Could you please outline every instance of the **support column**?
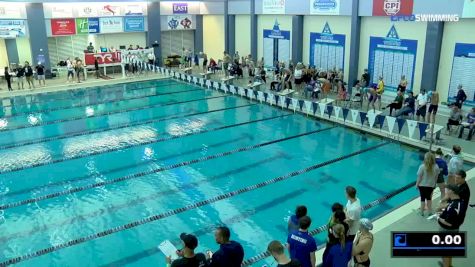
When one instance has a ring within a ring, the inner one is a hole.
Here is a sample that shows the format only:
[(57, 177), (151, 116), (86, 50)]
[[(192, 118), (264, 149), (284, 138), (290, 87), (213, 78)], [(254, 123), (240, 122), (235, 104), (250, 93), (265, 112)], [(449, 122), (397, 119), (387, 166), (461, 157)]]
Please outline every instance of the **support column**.
[(421, 89), (430, 90), (436, 90), (439, 65), (443, 34), (444, 26), (444, 22), (428, 22), (427, 25), (426, 37), (424, 57), (423, 64), (422, 72)]
[(42, 3), (27, 3), (26, 5), (27, 20), (32, 59), (31, 65), (37, 64), (41, 60), (46, 69), (45, 72), (46, 77), (51, 78), (51, 66), (48, 47), (48, 43), (43, 5)]
[(360, 43), (361, 22), (361, 18), (358, 13), (359, 0), (353, 0), (351, 20), (350, 42), (349, 61), (345, 64), (349, 64), (349, 73), (344, 76), (349, 78), (347, 79), (350, 94), (352, 89), (354, 82), (359, 79), (359, 72), (364, 70), (358, 70), (359, 59)]
[(201, 15), (196, 15), (196, 28), (194, 36), (194, 48), (196, 52), (207, 52), (202, 50), (204, 50), (203, 39), (203, 16)]
[(227, 45), (225, 48), (225, 49), (230, 55), (234, 55), (236, 49), (235, 46), (235, 15), (227, 15), (228, 19), (227, 30), (226, 35), (226, 39)]
[(298, 62), (302, 62), (303, 52), (303, 30), (304, 16), (302, 15), (293, 15), (292, 18), (292, 51), (291, 58), (294, 64)]
[(148, 2), (148, 13), (147, 18), (148, 26), (148, 30), (146, 34), (147, 42), (148, 46), (154, 47), (154, 51), (156, 62), (160, 65), (162, 64), (161, 41), (161, 27), (160, 6), (160, 2), (156, 1), (157, 2)]
[(257, 27), (258, 29), (257, 20), (258, 18), (256, 14), (255, 0), (251, 0), (250, 24), (251, 28), (250, 30), (251, 36), (250, 35), (251, 47), (251, 55), (254, 60), (257, 60), (258, 51), (257, 50), (258, 46), (257, 44), (258, 40), (258, 36)]
[(5, 42), (8, 60), (9, 63), (20, 63), (19, 60), (18, 50), (17, 48), (16, 39), (5, 39)]

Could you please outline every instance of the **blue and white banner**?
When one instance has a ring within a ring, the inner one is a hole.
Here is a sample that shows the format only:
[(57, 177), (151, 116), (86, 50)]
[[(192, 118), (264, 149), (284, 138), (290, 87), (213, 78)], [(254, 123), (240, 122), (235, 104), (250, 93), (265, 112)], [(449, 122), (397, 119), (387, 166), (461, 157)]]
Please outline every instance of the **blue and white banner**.
[(1, 21), (0, 19), (0, 38), (6, 38), (4, 39), (11, 38), (26, 37), (27, 34), (26, 29), (26, 25), (25, 20), (6, 20), (2, 19)]
[(309, 0), (310, 4), (310, 14), (315, 15), (339, 15), (340, 13), (340, 0)]
[(145, 31), (145, 25), (144, 27), (145, 22), (144, 21), (144, 17), (125, 17), (124, 20), (124, 31), (127, 32), (141, 32)]
[(452, 65), (452, 69), (448, 93), (447, 97), (449, 102), (454, 102), (458, 91), (458, 86), (461, 85), (467, 96), (467, 100), (463, 104), (470, 106), (475, 106), (475, 80), (473, 76), (475, 72), (475, 44), (461, 43), (455, 43), (454, 55)]
[(370, 41), (368, 67), (371, 79), (371, 83), (374, 84), (378, 82), (380, 76), (382, 76), (385, 84), (385, 89), (396, 91), (402, 76), (404, 75), (408, 83), (406, 90), (411, 92), (413, 89), (413, 84), (415, 68), (417, 48), (417, 40), (400, 39), (398, 34), (394, 25), (390, 29), (386, 37), (370, 37)]
[(272, 67), (275, 61), (285, 62), (288, 63), (290, 59), (290, 31), (281, 30), (277, 19), (274, 24), (273, 29), (263, 29), (263, 45), (264, 65), (267, 67)]
[(342, 70), (344, 69), (345, 45), (345, 40), (346, 36), (342, 34), (333, 34), (328, 23), (325, 23), (324, 27), (321, 33), (311, 32), (310, 35), (310, 56), (309, 61), (311, 65), (318, 69), (327, 70), (333, 69)]

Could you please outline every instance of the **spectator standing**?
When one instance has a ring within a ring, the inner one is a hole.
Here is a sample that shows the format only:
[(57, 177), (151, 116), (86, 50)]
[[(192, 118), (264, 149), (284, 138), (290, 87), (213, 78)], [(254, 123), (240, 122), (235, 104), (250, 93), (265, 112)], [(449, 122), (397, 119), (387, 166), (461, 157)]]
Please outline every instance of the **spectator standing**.
[(99, 66), (97, 58), (95, 58), (94, 63), (95, 69), (96, 79), (99, 79), (100, 76), (99, 71)]
[(205, 73), (208, 71), (206, 70), (208, 63), (208, 57), (206, 53), (200, 52), (202, 53), (203, 63), (202, 62), (203, 68), (203, 72)]
[(288, 220), (288, 234), (289, 234), (295, 231), (298, 231), (299, 227), (299, 219), (307, 215), (307, 207), (303, 205), (301, 205), (296, 207), (295, 214), (290, 216)]
[(7, 83), (7, 86), (9, 91), (13, 91), (12, 87), (11, 86), (11, 80), (12, 76), (9, 71), (9, 67), (5, 67), (4, 72), (5, 79)]
[(456, 173), (454, 181), (455, 183), (459, 188), (459, 196), (465, 205), (463, 206), (463, 210), (464, 216), (469, 204), (470, 198), (470, 189), (467, 183), (466, 182), (466, 173), (464, 170), (460, 170)]
[(29, 86), (29, 89), (35, 88), (33, 78), (33, 70), (28, 61), (25, 61), (25, 65), (24, 70), (25, 68), (25, 74), (26, 80)]
[(437, 186), (439, 187), (441, 194), (441, 200), (445, 198), (445, 179), (444, 177), (448, 175), (448, 169), (447, 164), (444, 158), (443, 159), (443, 154), (442, 149), (438, 148), (435, 153), (435, 159), (436, 163), (439, 168), (439, 173), (437, 179)]
[(316, 263), (315, 251), (317, 250), (317, 246), (315, 241), (313, 237), (308, 233), (308, 229), (311, 224), (311, 220), (309, 216), (304, 216), (299, 219), (299, 230), (292, 233), (288, 235), (287, 241), (288, 245), (289, 253), (292, 259), (297, 259), (302, 265), (302, 267), (314, 267)]
[(464, 102), (466, 101), (467, 97), (466, 93), (464, 92), (462, 84), (458, 86), (458, 91), (456, 96), (455, 97), (456, 102), (455, 103), (454, 105), (458, 107), (460, 110), (462, 107)]
[[(19, 65), (16, 70), (16, 74), (18, 86), (19, 91), (21, 89), (24, 89), (24, 85), (25, 69), (20, 65)], [(21, 84), (21, 88), (20, 87)]]
[(460, 132), (458, 138), (462, 138), (465, 128), (468, 128), (469, 130), (467, 140), (470, 141), (475, 131), (475, 108), (472, 108), (470, 113), (468, 113), (466, 117), (467, 119), (467, 121), (466, 122), (462, 122)]
[(152, 51), (147, 54), (148, 64), (153, 66), (154, 64), (155, 66), (155, 55)]
[(360, 200), (356, 196), (357, 192), (355, 188), (351, 186), (347, 186), (345, 190), (347, 201), (348, 199), (345, 209), (346, 217), (345, 221), (349, 226), (348, 236), (348, 240), (353, 241), (357, 232), (358, 232), (360, 222), (361, 214), (362, 209), (361, 208)]
[(232, 59), (231, 58), (229, 54), (225, 51), (223, 53), (223, 68), (225, 75), (225, 77), (228, 77), (229, 75), (229, 64), (230, 64)]
[(331, 232), (334, 237), (336, 242), (330, 249), (327, 256), (323, 259), (323, 266), (336, 267), (344, 267), (348, 266), (348, 262), (351, 260), (352, 250), (352, 244), (353, 244), (351, 240), (347, 240), (345, 231), (345, 227), (341, 224), (336, 224), (331, 228)]
[(354, 263), (354, 267), (370, 267), (370, 259), (369, 254), (372, 248), (373, 244), (373, 235), (370, 231), (373, 229), (373, 225), (369, 219), (364, 218), (360, 220), (360, 226), (358, 234), (353, 244), (352, 250), (352, 254)]
[(426, 93), (424, 89), (423, 88), (417, 97), (417, 109), (416, 114), (418, 122), (421, 115), (424, 122), (425, 121), (425, 117), (426, 115), (428, 98)]
[(240, 267), (242, 263), (244, 256), (244, 251), (242, 246), (238, 242), (230, 240), (230, 232), (229, 228), (224, 226), (216, 228), (218, 229), (215, 232), (215, 238), (216, 242), (220, 245), (220, 249), (213, 254), (207, 256), (210, 258), (209, 265), (211, 267)]
[(70, 59), (69, 57), (66, 62), (67, 70), (67, 81), (69, 82), (73, 82), (74, 78), (74, 67), (73, 63)]
[(430, 101), (430, 105), (428, 111), (428, 117), (427, 122), (430, 123), (435, 123), (435, 117), (438, 110), (439, 98), (439, 93), (436, 91), (431, 91), (429, 94)]
[(45, 85), (45, 68), (40, 61), (36, 67), (35, 66), (38, 82), (39, 82), (39, 86), (43, 85), (42, 84), (42, 82), (44, 87)]
[(194, 235), (182, 233), (180, 236), (181, 241), (182, 239), (183, 249), (177, 253), (182, 257), (172, 262), (171, 257), (166, 258), (167, 263), (167, 267), (205, 267), (207, 263), (205, 255), (203, 253), (199, 253), (195, 254), (194, 250), (198, 245), (198, 239)]
[(407, 84), (408, 83), (404, 74), (403, 76), (402, 74), (400, 82), (398, 86), (397, 91), (399, 91), (403, 93), (403, 95), (406, 90)]
[(368, 87), (369, 85), (370, 80), (370, 76), (368, 72), (368, 69), (364, 69), (364, 72), (361, 77), (361, 86), (364, 87)]
[(289, 259), (285, 254), (284, 250), (284, 246), (278, 241), (274, 240), (275, 241), (270, 242), (267, 249), (268, 251), (275, 260), (277, 263), (277, 267), (300, 267), (302, 266), (300, 262), (296, 259)]
[(434, 154), (430, 152), (427, 152), (424, 157), (424, 161), (420, 166), (417, 173), (417, 177), (416, 186), (420, 193), (421, 204), (419, 212), (421, 216), (424, 216), (424, 212), (426, 205), (429, 214), (427, 215), (431, 216), (433, 212), (432, 211), (432, 193), (436, 185), (438, 174), (439, 176), (439, 168), (436, 163)]
[(449, 161), (448, 168), (448, 184), (454, 184), (454, 177), (457, 172), (463, 169), (463, 158), (461, 154), (462, 148), (458, 145), (454, 145), (452, 151), (452, 155)]
[[(447, 187), (447, 194), (450, 200), (448, 205), (442, 212), (438, 219), (438, 223), (440, 227), (441, 232), (458, 232), (460, 227), (463, 223), (465, 218), (464, 206), (466, 205), (460, 197), (460, 191), (459, 187), (455, 185), (449, 184)], [(452, 267), (452, 257), (443, 257), (440, 266), (447, 267)]]
[[(344, 226), (344, 230), (345, 236), (347, 235), (349, 228), (348, 224), (346, 222), (345, 224), (346, 215), (343, 210), (343, 206), (339, 203), (334, 203), (332, 206), (332, 215), (327, 225), (328, 233), (327, 241), (324, 252), (322, 257), (322, 261), (325, 262), (325, 260), (329, 252), (333, 245), (337, 244), (339, 242), (338, 238), (335, 237), (334, 232), (332, 232), (332, 227), (337, 224), (340, 224)], [(326, 267), (330, 265), (327, 265), (323, 264), (323, 267)]]

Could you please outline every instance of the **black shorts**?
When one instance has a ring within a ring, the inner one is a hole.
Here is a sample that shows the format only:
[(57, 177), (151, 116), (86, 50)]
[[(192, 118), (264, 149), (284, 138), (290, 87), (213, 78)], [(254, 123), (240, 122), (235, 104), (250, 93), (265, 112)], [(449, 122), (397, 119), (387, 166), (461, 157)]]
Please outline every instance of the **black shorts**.
[(443, 173), (439, 173), (438, 177), (437, 178), (437, 182), (438, 184), (443, 183), (445, 183), (445, 181)]
[(208, 60), (204, 60), (203, 63), (203, 67), (206, 67), (208, 63)]
[(429, 106), (428, 113), (431, 113), (435, 115), (437, 113), (438, 109), (438, 105), (434, 105), (432, 104)]
[(416, 115), (418, 116), (422, 116), (425, 117), (427, 108), (427, 106), (425, 105), (421, 107), (416, 111)]
[(419, 189), (421, 202), (424, 202), (426, 200), (431, 200), (432, 196), (432, 193), (434, 189), (435, 188), (431, 187), (419, 186)]
[(295, 79), (294, 81), (296, 85), (297, 83), (297, 85), (302, 83), (302, 79), (301, 78), (299, 79)]

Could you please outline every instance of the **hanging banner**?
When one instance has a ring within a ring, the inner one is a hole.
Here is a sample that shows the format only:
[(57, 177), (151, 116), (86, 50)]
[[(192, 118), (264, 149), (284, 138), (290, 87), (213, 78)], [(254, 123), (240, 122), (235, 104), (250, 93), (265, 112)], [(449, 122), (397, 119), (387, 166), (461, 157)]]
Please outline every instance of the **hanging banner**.
[(467, 99), (464, 103), (464, 105), (475, 106), (475, 80), (473, 77), (473, 73), (475, 73), (475, 44), (460, 43), (456, 43), (455, 45), (453, 61), (452, 62), (452, 69), (448, 93), (448, 102), (455, 102), (455, 98), (458, 92), (458, 86), (461, 85), (467, 96)]
[(74, 35), (76, 32), (75, 20), (73, 19), (51, 19), (51, 31), (53, 36), (64, 35)]
[(142, 32), (145, 30), (144, 23), (144, 17), (125, 17), (124, 20), (125, 24), (124, 22), (125, 27), (124, 30), (126, 32)]
[(339, 15), (340, 11), (340, 0), (310, 0), (310, 14), (327, 15)]
[(407, 120), (408, 130), (409, 134), (409, 138), (411, 138), (412, 139), (414, 135), (416, 127), (417, 127), (418, 123), (417, 121), (409, 120)]
[(97, 18), (77, 18), (76, 21), (76, 34), (95, 34), (100, 33), (99, 26), (99, 19)]
[(464, 5), (463, 11), (462, 18), (475, 18), (475, 1), (473, 0), (465, 0)]
[(171, 16), (167, 16), (167, 28), (170, 30), (187, 30), (192, 28), (193, 23), (191, 19), (191, 16), (185, 15), (175, 15)]
[(106, 52), (104, 53), (89, 53), (85, 54), (85, 65), (94, 65), (95, 61), (96, 57), (97, 58), (99, 65), (120, 63), (121, 61), (121, 52)]
[(172, 7), (173, 9), (173, 14), (188, 14), (188, 3), (173, 3)]
[(70, 18), (74, 17), (73, 14), (73, 6), (68, 4), (55, 4), (51, 6), (51, 18)]
[(351, 109), (352, 118), (352, 122), (355, 123), (356, 123), (356, 121), (359, 116), (359, 112), (360, 111)]
[(328, 23), (325, 23), (324, 27), (321, 33), (317, 33), (313, 32), (310, 33), (310, 59), (309, 61), (311, 65), (318, 69), (328, 70), (332, 69), (343, 70), (344, 68), (345, 46), (345, 35), (341, 34), (333, 34)]
[(10, 38), (25, 37), (26, 35), (26, 25), (24, 20), (0, 20), (0, 38)]
[(91, 3), (89, 4), (83, 4), (79, 5), (76, 9), (77, 15), (79, 17), (85, 17), (83, 18), (92, 17), (97, 17), (98, 15), (98, 8), (97, 4)]
[(280, 30), (279, 24), (277, 19), (274, 24), (273, 29), (263, 29), (263, 47), (264, 63), (265, 67), (273, 67), (275, 61), (285, 62), (289, 62), (290, 58), (290, 31)]
[(285, 14), (285, 0), (263, 0), (262, 3), (262, 14)]
[(337, 120), (339, 119), (340, 111), (341, 111), (341, 107), (337, 106), (334, 107), (335, 116)]
[(374, 126), (377, 114), (373, 111), (369, 111), (367, 114), (368, 120), (370, 127), (370, 128), (374, 128), (372, 127)]
[(0, 3), (0, 18), (16, 19), (25, 18), (27, 18), (22, 16), (22, 8), (24, 11), (24, 4), (22, 7), (22, 4), (9, 3), (3, 2), (5, 3)]
[(112, 17), (108, 18), (99, 18), (99, 22), (101, 33), (114, 33), (123, 32), (123, 18), (121, 17), (113, 18), (115, 17)]
[(396, 120), (396, 118), (391, 116), (386, 116), (386, 119), (388, 123), (388, 129), (389, 133), (391, 133), (392, 135), (393, 132)]
[(99, 10), (99, 15), (102, 16), (120, 16), (121, 14), (121, 8), (119, 4), (117, 3), (112, 4), (114, 5), (108, 4), (103, 4)]
[(373, 0), (373, 16), (410, 16), (413, 14), (413, 10), (414, 0)]
[(417, 40), (400, 39), (394, 25), (390, 29), (386, 37), (375, 37), (371, 36), (370, 39), (368, 66), (369, 72), (371, 76), (370, 84), (374, 84), (378, 82), (380, 76), (382, 76), (385, 84), (385, 89), (391, 91), (396, 91), (402, 76), (404, 75), (408, 83), (406, 90), (410, 92), (413, 90), (413, 84), (416, 60), (417, 46)]
[(124, 15), (127, 16), (141, 16), (145, 15), (144, 5), (138, 4), (129, 4), (125, 6), (124, 7)]

